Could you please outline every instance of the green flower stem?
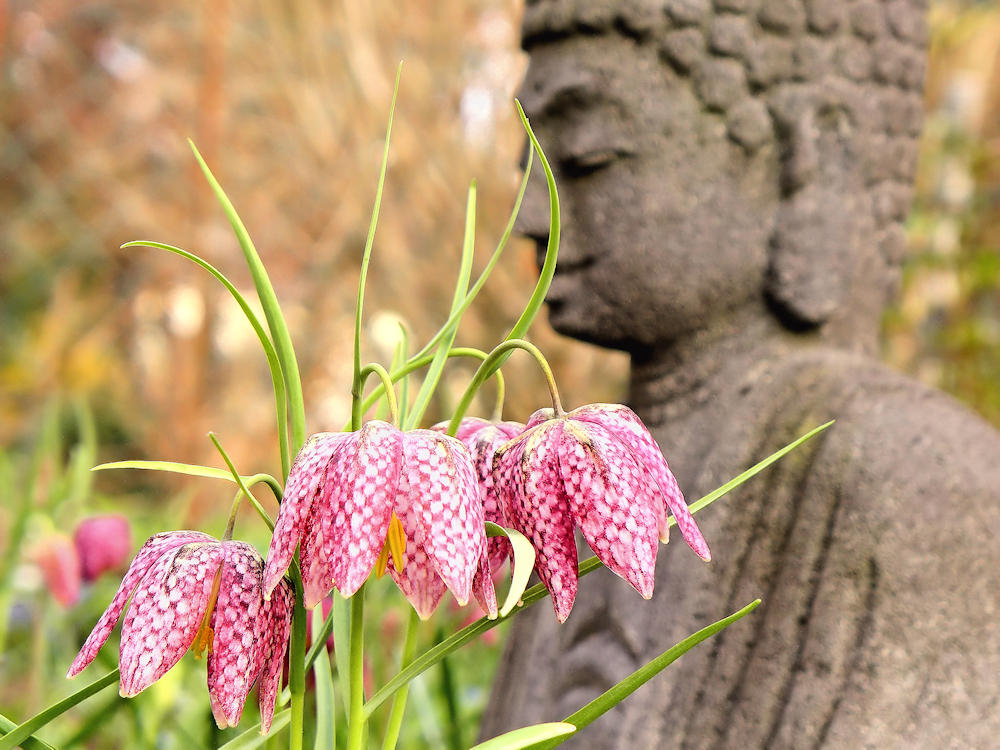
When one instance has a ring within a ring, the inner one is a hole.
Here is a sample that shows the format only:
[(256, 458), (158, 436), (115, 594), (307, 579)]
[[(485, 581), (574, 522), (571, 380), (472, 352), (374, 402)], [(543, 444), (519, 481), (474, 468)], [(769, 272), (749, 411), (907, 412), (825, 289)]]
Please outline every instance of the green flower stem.
[[(408, 694), (408, 685), (404, 685), (394, 696), (382, 748), (382, 750), (395, 750), (401, 728), (406, 706)], [(419, 617), (415, 610), (411, 608), (401, 657), (400, 670), (407, 668), (414, 659), (416, 648), (416, 639)]]
[(294, 589), (294, 601), (292, 629), (289, 647), (289, 687), (291, 702), (290, 710), (291, 716), (289, 739), (289, 750), (302, 750), (304, 733), (306, 629), (307, 615), (303, 602), (303, 587), (301, 574), (297, 565), (292, 565), (290, 573)]
[[(410, 360), (402, 367), (389, 374), (391, 382), (397, 382), (415, 371), (427, 366), (433, 360), (433, 355), (426, 355)], [(461, 357), (473, 358), (484, 360), (488, 357), (487, 353), (478, 349), (467, 347), (454, 347), (448, 354), (448, 358)], [(361, 402), (361, 414), (367, 412), (384, 393), (384, 386), (380, 384)], [(503, 376), (498, 370), (493, 376), (497, 378), (498, 388), (503, 389)], [(351, 429), (351, 422), (341, 429), (345, 431)]]
[(351, 616), (349, 658), (350, 682), (348, 734), (347, 750), (362, 750), (364, 743), (366, 721), (363, 678), (364, 620), (364, 598), (365, 588), (363, 584), (351, 598)]
[[(240, 502), (245, 496), (273, 533), (274, 524), (263, 508), (249, 490), (248, 484), (252, 486), (253, 482), (245, 483), (226, 452), (221, 445), (214, 433), (209, 432), (209, 437), (220, 454), (229, 469), (233, 480), (240, 487), (233, 501), (227, 526), (222, 540), (227, 541), (231, 539)], [(282, 497), (282, 492), (276, 480), (268, 475), (254, 475), (251, 480), (262, 476), (275, 493), (280, 505)]]
[(362, 377), (361, 372), (361, 330), (365, 291), (367, 276), (378, 219), (387, 169), (391, 133), (403, 62), (399, 62), (390, 107), (386, 130), (383, 153), (369, 228), (363, 253), (356, 299), (352, 396), (352, 423), (355, 430), (360, 427), (359, 402), (361, 398)]
[(549, 388), (552, 402), (552, 407), (556, 417), (562, 417), (565, 413), (562, 407), (555, 381), (550, 367), (539, 349), (531, 343), (521, 339), (510, 339), (497, 346), (483, 362), (475, 374), (460, 401), (448, 426), (448, 435), (454, 435), (475, 394), (486, 380), (514, 349), (522, 349), (532, 355), (541, 368)]
[[(55, 750), (52, 745), (33, 737), (28, 737), (22, 743), (23, 750)], [(5, 716), (0, 713), (0, 734), (9, 733), (17, 728), (17, 724)]]
[[(362, 390), (364, 383), (368, 376), (374, 373), (380, 378), (388, 404), (390, 421), (393, 425), (400, 426), (400, 413), (391, 378), (385, 368), (376, 363), (372, 363), (363, 368), (361, 372)], [(357, 402), (360, 409), (361, 401), (359, 398)]]

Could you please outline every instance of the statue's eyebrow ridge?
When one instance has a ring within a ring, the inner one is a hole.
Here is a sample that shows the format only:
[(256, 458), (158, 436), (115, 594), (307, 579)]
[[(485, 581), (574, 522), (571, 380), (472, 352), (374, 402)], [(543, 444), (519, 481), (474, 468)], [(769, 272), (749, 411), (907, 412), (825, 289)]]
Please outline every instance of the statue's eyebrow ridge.
[(601, 87), (590, 81), (573, 81), (557, 88), (541, 97), (535, 111), (542, 115), (557, 114), (568, 109), (584, 109), (599, 104), (611, 104), (619, 107), (623, 106), (619, 98), (606, 89)]

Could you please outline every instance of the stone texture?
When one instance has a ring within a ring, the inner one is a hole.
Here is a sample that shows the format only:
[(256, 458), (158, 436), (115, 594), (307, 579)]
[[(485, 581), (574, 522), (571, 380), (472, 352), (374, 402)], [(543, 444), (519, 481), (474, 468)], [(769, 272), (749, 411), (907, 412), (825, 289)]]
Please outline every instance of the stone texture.
[[(530, 723), (561, 719), (682, 638), (760, 596), (764, 603), (753, 615), (698, 647), (564, 747), (600, 750), (791, 750), (989, 748), (1000, 734), (1000, 631), (994, 626), (1000, 599), (1000, 434), (951, 399), (891, 372), (877, 361), (879, 327), (886, 300), (898, 282), (902, 228), (915, 166), (916, 102), (926, 54), (911, 43), (923, 33), (923, 1), (879, 3), (885, 24), (861, 22), (857, 3), (761, 0), (741, 97), (705, 94), (730, 87), (731, 70), (689, 62), (660, 72), (657, 48), (602, 35), (528, 46), (530, 60), (522, 100), (543, 145), (557, 151), (569, 134), (542, 106), (558, 88), (590, 74), (621, 99), (620, 118), (599, 121), (608, 138), (629, 137), (629, 159), (581, 180), (555, 166), (564, 221), (560, 262), (548, 299), (550, 320), (559, 332), (631, 354), (630, 404), (651, 430), (687, 498), (699, 498), (815, 425), (835, 417), (837, 424), (696, 517), (714, 552), (707, 566), (677, 544), (659, 551), (653, 599), (639, 603), (632, 588), (603, 570), (579, 581), (574, 611), (560, 627), (543, 606), (517, 617), (483, 727), (484, 737)], [(729, 126), (748, 101), (757, 101), (774, 119), (774, 146), (746, 149)], [(545, 188), (534, 175), (518, 228), (543, 248), (547, 239)], [(806, 37), (837, 53), (806, 61)], [(702, 106), (699, 96), (728, 112), (726, 120)], [(891, 50), (896, 61), (878, 65), (881, 50)]]

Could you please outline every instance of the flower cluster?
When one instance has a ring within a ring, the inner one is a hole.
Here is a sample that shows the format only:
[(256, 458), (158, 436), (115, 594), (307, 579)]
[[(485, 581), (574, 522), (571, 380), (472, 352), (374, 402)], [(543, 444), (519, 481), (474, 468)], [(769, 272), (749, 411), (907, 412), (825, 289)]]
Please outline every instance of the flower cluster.
[(214, 715), (221, 728), (237, 724), (250, 688), (258, 681), (263, 729), (270, 725), (290, 628), (293, 594), (285, 574), (299, 548), (305, 606), (314, 608), (335, 588), (346, 598), (357, 592), (371, 574), (388, 571), (422, 619), (431, 615), (449, 588), (462, 606), (473, 596), (490, 618), (498, 615), (492, 576), (511, 554), (506, 538), (486, 539), (485, 520), (522, 533), (534, 547), (536, 571), (551, 595), (558, 620), (565, 621), (573, 606), (577, 585), (576, 527), (603, 563), (648, 599), (652, 594), (658, 538), (665, 541), (671, 513), (688, 545), (706, 561), (709, 550), (656, 443), (631, 409), (599, 403), (564, 413), (537, 411), (526, 424), (463, 419), (454, 438), (442, 426), (405, 431), (375, 419), (354, 432), (315, 434), (305, 443), (291, 468), (265, 563), (246, 542), (220, 541), (194, 530), (159, 534), (146, 543), (133, 561), (117, 593), (73, 663), (68, 676), (78, 674), (97, 654), (132, 599), (122, 630), (120, 658), (122, 696), (133, 696), (166, 673), (190, 647), (198, 653), (208, 648), (208, 682)]

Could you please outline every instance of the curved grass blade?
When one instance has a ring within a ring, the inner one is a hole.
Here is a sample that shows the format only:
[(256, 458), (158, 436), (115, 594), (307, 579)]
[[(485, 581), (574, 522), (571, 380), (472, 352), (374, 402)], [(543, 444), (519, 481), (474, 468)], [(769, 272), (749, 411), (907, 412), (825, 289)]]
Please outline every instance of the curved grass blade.
[[(761, 599), (756, 599), (738, 611), (704, 628), (689, 636), (640, 668), (573, 714), (564, 720), (581, 730), (624, 700), (636, 690), (662, 671), (674, 661), (697, 645), (751, 612), (761, 603)], [(532, 750), (548, 750), (561, 744), (567, 738), (563, 737), (535, 745)]]
[[(448, 655), (527, 607), (548, 596), (547, 590), (539, 583), (525, 590), (520, 603), (509, 613), (494, 620), (483, 618), (457, 631), (448, 638), (417, 657), (410, 666), (401, 671), (374, 694), (365, 705), (365, 717), (369, 716), (377, 707), (401, 687)], [(734, 479), (689, 505), (691, 512), (695, 513), (758, 473), (794, 448), (829, 426), (832, 421), (814, 429), (756, 464)], [(601, 563), (595, 555), (579, 563), (578, 577), (582, 577), (601, 567)]]
[(398, 65), (388, 118), (382, 158), (371, 219), (362, 258), (356, 302), (354, 346), (354, 359), (352, 393), (353, 398), (352, 413), (352, 429), (359, 429), (361, 416), (358, 411), (361, 397), (361, 326), (368, 269), (378, 220), (387, 169), (392, 127), (402, 68), (402, 61)]
[(116, 682), (120, 676), (120, 670), (116, 669), (111, 672), (97, 679), (66, 698), (50, 706), (14, 728), (0, 739), (0, 750), (12, 750), (20, 745), (34, 733), (80, 703)]
[[(233, 473), (225, 469), (183, 463), (163, 461), (127, 460), (104, 463), (94, 467), (90, 471), (98, 471), (116, 469), (131, 469), (159, 471), (235, 482)], [(282, 488), (277, 479), (265, 472), (252, 475), (240, 475), (240, 478), (248, 488), (262, 482), (269, 486), (280, 504), (282, 497)]]
[[(21, 747), (25, 750), (56, 750), (53, 746), (37, 738), (29, 737), (22, 742)], [(0, 734), (8, 733), (17, 727), (17, 724), (4, 715), (0, 714)]]
[(226, 276), (212, 265), (195, 254), (172, 245), (150, 241), (134, 241), (123, 244), (121, 248), (136, 247), (146, 247), (165, 250), (185, 258), (195, 263), (212, 275), (226, 288), (237, 303), (255, 332), (262, 347), (268, 364), (274, 392), (281, 463), (283, 475), (287, 476), (290, 465), (287, 411), (287, 399), (284, 376), (274, 345), (247, 301)]
[(510, 542), (513, 549), (514, 557), (512, 568), (511, 584), (504, 603), (499, 612), (499, 616), (506, 617), (518, 603), (525, 590), (534, 566), (535, 556), (535, 551), (529, 540), (521, 533), (512, 529), (507, 529), (491, 522), (486, 522), (486, 532), (488, 536), (505, 536)]
[(485, 284), (505, 249), (513, 230), (527, 186), (534, 157), (534, 150), (528, 152), (528, 158), (520, 186), (517, 194), (507, 223), (499, 241), (491, 257), (466, 296), (461, 306), (451, 314), (445, 323), (420, 351), (413, 355), (412, 359), (418, 359), (432, 350), (446, 333), (464, 314), (471, 305)]
[[(332, 672), (325, 639), (315, 641), (321, 646), (318, 655), (312, 665), (313, 673), (315, 677), (316, 695), (316, 720), (314, 750), (335, 750), (336, 744), (334, 690)], [(318, 607), (312, 611), (313, 632), (318, 632), (322, 618), (322, 608)]]
[[(228, 219), (242, 250), (264, 312), (281, 369), (287, 393), (291, 428), (291, 454), (297, 453), (305, 441), (305, 414), (301, 381), (290, 335), (274, 290), (262, 261), (243, 223), (230, 200), (213, 174), (193, 142), (189, 138), (189, 144), (204, 175)], [(287, 477), (287, 469), (282, 471)]]
[(557, 738), (565, 739), (577, 731), (577, 727), (568, 722), (551, 722), (520, 728), (503, 734), (474, 746), (469, 750), (518, 750), (535, 746), (541, 741)]
[[(438, 383), (450, 350), (456, 336), (460, 320), (455, 320), (454, 324), (443, 335), (410, 411), (404, 419), (404, 430), (411, 430), (419, 424), (429, 404)], [(476, 200), (477, 190), (475, 181), (473, 181), (468, 192), (462, 255), (451, 308), (450, 318), (460, 309), (467, 293), (474, 252)]]

